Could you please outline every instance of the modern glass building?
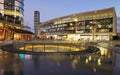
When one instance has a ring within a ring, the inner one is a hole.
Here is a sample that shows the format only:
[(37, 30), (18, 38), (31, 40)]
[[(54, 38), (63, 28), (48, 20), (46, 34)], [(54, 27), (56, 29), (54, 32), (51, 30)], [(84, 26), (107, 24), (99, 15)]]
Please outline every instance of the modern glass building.
[(24, 2), (23, 4), (24, 0), (0, 0), (0, 15), (7, 17), (6, 16), (8, 17), (6, 18), (11, 18), (9, 19), (15, 18), (15, 19), (17, 22), (17, 24), (23, 24), (23, 17), (24, 7), (23, 9), (24, 5)]
[(39, 11), (35, 11), (34, 14), (34, 32), (35, 38), (38, 37), (39, 37), (39, 29), (38, 26), (39, 28), (40, 18), (40, 12)]
[(115, 36), (117, 33), (117, 27), (116, 16), (115, 9), (113, 6), (112, 8), (108, 8), (104, 9), (91, 11), (87, 12), (79, 13), (66, 16), (55, 18), (57, 19), (48, 20), (50, 21), (43, 22), (39, 25), (40, 27), (40, 38), (51, 38), (51, 37), (55, 39), (70, 40), (108, 40), (112, 39), (112, 36)]
[(9, 40), (16, 39), (14, 40), (19, 39), (21, 39), (28, 38), (30, 33), (31, 36), (31, 32), (23, 30), (24, 24), (23, 26), (24, 22), (24, 19), (23, 21), (24, 13), (23, 15), (24, 9), (24, 0), (0, 0), (0, 40)]

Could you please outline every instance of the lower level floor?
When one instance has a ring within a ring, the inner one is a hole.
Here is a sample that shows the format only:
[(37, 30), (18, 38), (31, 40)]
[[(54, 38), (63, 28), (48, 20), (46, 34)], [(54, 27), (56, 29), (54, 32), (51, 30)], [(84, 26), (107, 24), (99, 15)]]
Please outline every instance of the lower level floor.
[(111, 40), (113, 36), (117, 35), (115, 34), (110, 33), (112, 34), (109, 33), (108, 35), (108, 33), (104, 34), (93, 34), (95, 35), (91, 34), (74, 34), (60, 35), (40, 35), (40, 38), (43, 39), (49, 39), (62, 40), (71, 40), (69, 41), (76, 40), (83, 40), (90, 41), (95, 40), (93, 41), (102, 40)]
[(29, 40), (33, 38), (34, 34), (33, 32), (26, 30), (24, 30), (24, 26), (20, 25), (19, 25), (12, 23), (1, 21), (0, 22), (0, 41), (9, 40)]
[(0, 29), (0, 41), (9, 40), (29, 40), (33, 38), (33, 34), (22, 33), (18, 33), (10, 30), (4, 29)]

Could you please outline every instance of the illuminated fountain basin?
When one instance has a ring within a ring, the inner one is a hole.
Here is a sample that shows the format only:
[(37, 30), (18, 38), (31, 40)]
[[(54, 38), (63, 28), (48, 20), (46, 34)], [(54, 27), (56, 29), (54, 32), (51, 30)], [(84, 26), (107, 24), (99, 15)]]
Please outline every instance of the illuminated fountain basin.
[(22, 47), (18, 48), (21, 50), (31, 51), (38, 52), (70, 52), (75, 51), (73, 52), (81, 51), (85, 50), (85, 47), (78, 46), (64, 45), (53, 45), (47, 44), (37, 45), (33, 45), (27, 44), (29, 45), (26, 45)]
[[(47, 75), (114, 75), (114, 69), (116, 62), (115, 57), (116, 59), (116, 54), (113, 52), (104, 49), (99, 47), (100, 51), (92, 53), (88, 53), (75, 55), (72, 54), (68, 55), (59, 54), (41, 55), (37, 55), (21, 54), (17, 54), (1, 51), (3, 52), (0, 52), (1, 57), (0, 62), (1, 60), (0, 65), (1, 73), (0, 75), (9, 75), (9, 73), (13, 73), (11, 75)], [(45, 52), (60, 52), (79, 51), (83, 51), (85, 50), (81, 49), (85, 47), (70, 45), (50, 44), (42, 44), (38, 45), (34, 44), (26, 44), (21, 47), (18, 48), (22, 50), (21, 51), (25, 50), (28, 51)], [(9, 49), (8, 47), (7, 49)]]

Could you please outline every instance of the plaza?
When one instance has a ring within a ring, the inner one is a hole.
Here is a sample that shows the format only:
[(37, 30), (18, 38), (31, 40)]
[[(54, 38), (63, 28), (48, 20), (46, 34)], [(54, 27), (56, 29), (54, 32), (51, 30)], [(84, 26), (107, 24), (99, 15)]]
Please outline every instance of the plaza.
[[(0, 0), (0, 75), (118, 75), (120, 72), (120, 57), (119, 59), (120, 53), (120, 40), (116, 40), (112, 39), (117, 35), (117, 16), (116, 12), (115, 7), (112, 7), (99, 9), (76, 13), (55, 18), (46, 21), (40, 22), (41, 16), (40, 11), (36, 10), (34, 12), (34, 24), (34, 34), (32, 31), (28, 30), (30, 27), (25, 25), (24, 20), (24, 0)], [(30, 14), (27, 18), (31, 19), (32, 14), (31, 16)], [(58, 14), (60, 14), (65, 11), (60, 11), (62, 12)], [(47, 12), (50, 11), (48, 9)], [(28, 13), (29, 15), (29, 11), (27, 11)], [(31, 6), (30, 4), (29, 7)], [(32, 24), (31, 22), (30, 25)]]

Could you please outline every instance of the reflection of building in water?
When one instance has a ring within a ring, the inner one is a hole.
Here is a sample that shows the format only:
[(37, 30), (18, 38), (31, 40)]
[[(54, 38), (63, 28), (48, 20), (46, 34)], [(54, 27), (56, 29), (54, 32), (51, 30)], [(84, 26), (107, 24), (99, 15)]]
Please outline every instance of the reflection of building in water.
[(32, 57), (35, 70), (39, 70), (40, 65), (39, 56), (40, 55), (36, 55), (32, 56)]
[(96, 72), (98, 70), (102, 70), (107, 72), (111, 74), (112, 74), (115, 66), (115, 60), (116, 62), (115, 57), (115, 52), (114, 55), (111, 51), (107, 50), (107, 52), (105, 49), (105, 53), (101, 53), (101, 50), (100, 52), (92, 53), (78, 55), (76, 56), (77, 55), (73, 56), (74, 55), (70, 56), (70, 59), (73, 59), (71, 63), (71, 64), (74, 70), (75, 69), (79, 66), (77, 65), (79, 65), (84, 68), (87, 67), (85, 68), (90, 68), (94, 71), (92, 72)]
[(20, 59), (19, 58), (18, 54), (14, 54), (5, 52), (1, 51), (3, 52), (0, 52), (0, 62), (1, 60), (0, 65), (0, 72), (2, 72), (2, 74), (0, 75), (23, 75), (22, 67), (22, 63)]

